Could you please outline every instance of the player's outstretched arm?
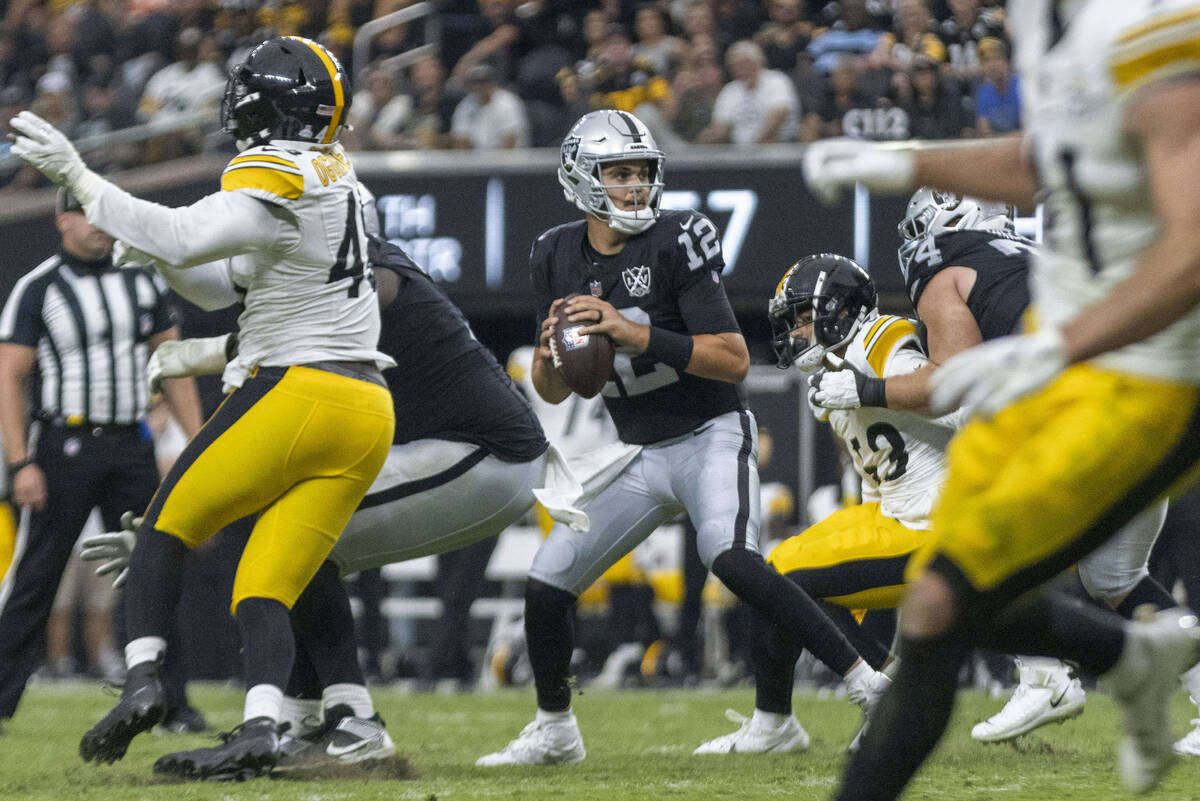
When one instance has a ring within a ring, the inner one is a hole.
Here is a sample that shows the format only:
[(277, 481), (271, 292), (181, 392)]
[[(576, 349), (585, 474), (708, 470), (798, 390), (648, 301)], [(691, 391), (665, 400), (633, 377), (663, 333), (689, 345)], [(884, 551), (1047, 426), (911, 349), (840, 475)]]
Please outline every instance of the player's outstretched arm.
[(1112, 288), (1106, 298), (1086, 310), (1062, 330), (1064, 354), (1068, 363), (1078, 362), (1151, 336), (1170, 325), (1200, 303), (1200, 113), (1200, 78), (1147, 89), (1131, 103), (1126, 113), (1126, 130), (1139, 140), (1143, 149), (1154, 204), (1161, 226), (1156, 244), (1144, 252), (1132, 275)]
[(817, 141), (807, 146), (803, 157), (804, 177), (811, 191), (826, 202), (834, 203), (842, 190), (861, 184), (876, 192), (892, 194), (906, 193), (920, 186), (930, 186), (953, 192), (1025, 206), (1032, 205), (1037, 188), (1035, 174), (1025, 155), (1019, 135), (994, 139), (971, 140), (935, 145), (913, 141), (898, 143), (876, 143), (844, 138)]

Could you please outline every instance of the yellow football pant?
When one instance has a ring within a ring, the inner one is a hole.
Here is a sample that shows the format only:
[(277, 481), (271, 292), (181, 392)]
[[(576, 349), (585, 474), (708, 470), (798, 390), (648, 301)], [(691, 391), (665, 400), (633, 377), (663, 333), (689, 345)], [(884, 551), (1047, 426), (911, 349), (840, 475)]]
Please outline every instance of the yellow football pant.
[(963, 574), (972, 587), (1001, 605), (1065, 569), (1102, 543), (1137, 512), (1160, 497), (1181, 490), (1195, 479), (1200, 450), (1200, 388), (1081, 365), (1068, 369), (1050, 385), (1003, 410), (990, 420), (971, 421), (950, 444), (947, 480), (934, 516), (934, 538), (909, 563), (910, 580), (933, 560), (945, 558)]
[(930, 531), (909, 528), (880, 512), (880, 503), (872, 502), (841, 509), (797, 535), (789, 538), (773, 549), (767, 561), (785, 576), (799, 571), (806, 574), (804, 584), (817, 591), (815, 596), (853, 610), (894, 608), (900, 605), (906, 586), (903, 577), (908, 560), (917, 549), (928, 542), (932, 535)]
[(259, 515), (236, 572), (231, 609), (246, 597), (272, 598), (290, 607), (324, 561), (383, 464), (393, 438), (394, 416), (390, 392), (376, 384), (315, 369), (295, 367), (261, 369), (228, 397), (185, 449), (159, 488), (147, 512), (147, 523), (193, 547), (236, 519)]

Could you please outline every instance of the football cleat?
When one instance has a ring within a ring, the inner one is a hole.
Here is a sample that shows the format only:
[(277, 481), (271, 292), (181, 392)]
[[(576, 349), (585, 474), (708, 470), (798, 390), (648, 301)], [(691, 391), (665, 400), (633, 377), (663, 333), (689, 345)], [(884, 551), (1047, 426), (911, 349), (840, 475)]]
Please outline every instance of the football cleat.
[(1007, 741), (1050, 723), (1062, 723), (1081, 714), (1086, 703), (1086, 694), (1079, 680), (1071, 676), (1067, 666), (1056, 660), (1048, 661), (1043, 665), (1017, 659), (1020, 681), (1010, 700), (997, 714), (973, 726), (971, 737), (979, 742), (994, 743)]
[(1189, 722), (1193, 728), (1182, 738), (1173, 744), (1172, 749), (1177, 754), (1188, 756), (1200, 756), (1200, 719), (1193, 719)]
[(510, 742), (503, 750), (483, 756), (476, 761), (476, 766), (485, 767), (508, 765), (565, 765), (579, 763), (585, 758), (586, 753), (575, 716), (571, 713), (567, 720), (559, 722), (539, 721), (535, 719), (522, 730), (517, 738)]
[(154, 773), (194, 780), (227, 781), (242, 781), (269, 773), (279, 758), (279, 724), (269, 717), (261, 716), (245, 721), (229, 732), (221, 734), (222, 745), (168, 754), (158, 759), (154, 765)]
[(82, 737), (79, 748), (82, 760), (110, 764), (116, 762), (124, 756), (131, 741), (137, 734), (149, 730), (162, 719), (166, 707), (164, 690), (158, 672), (158, 662), (142, 662), (128, 671), (122, 693), (115, 707)]
[(806, 749), (810, 742), (810, 737), (792, 714), (781, 726), (772, 727), (755, 717), (748, 718), (729, 708), (725, 713), (727, 719), (741, 726), (736, 731), (704, 742), (692, 752), (697, 755), (740, 753), (782, 753)]
[(369, 719), (347, 716), (306, 736), (294, 737), (284, 734), (280, 742), (280, 756), (272, 772), (281, 773), (318, 768), (331, 765), (347, 765), (385, 759), (395, 754), (396, 749), (380, 716), (376, 715)]
[(186, 705), (167, 712), (156, 731), (169, 734), (195, 734), (208, 732), (211, 728), (202, 714), (196, 709), (190, 705)]
[(1147, 621), (1133, 621), (1127, 627), (1125, 645), (1117, 663), (1105, 676), (1114, 699), (1122, 710), (1125, 734), (1119, 746), (1118, 764), (1123, 783), (1134, 792), (1144, 793), (1154, 788), (1169, 769), (1175, 757), (1171, 744), (1169, 702), (1176, 689), (1179, 675), (1194, 665), (1200, 657), (1200, 631), (1196, 616), (1177, 608), (1160, 611)]

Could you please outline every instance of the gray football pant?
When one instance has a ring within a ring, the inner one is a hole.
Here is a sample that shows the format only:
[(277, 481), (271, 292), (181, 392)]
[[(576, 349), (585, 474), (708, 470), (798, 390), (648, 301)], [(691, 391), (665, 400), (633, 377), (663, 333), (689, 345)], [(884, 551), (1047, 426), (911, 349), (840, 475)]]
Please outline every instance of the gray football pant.
[(343, 575), (392, 563), (455, 550), (499, 533), (518, 520), (534, 503), (533, 489), (543, 484), (546, 465), (546, 453), (528, 462), (505, 462), (475, 444), (429, 439), (392, 446), (380, 472), (329, 556)]
[(753, 414), (742, 409), (715, 417), (688, 434), (648, 446), (585, 507), (591, 530), (580, 533), (559, 522), (535, 555), (529, 576), (577, 596), (614, 563), (644, 540), (653, 530), (682, 511), (689, 515), (696, 529), (700, 557), (707, 567), (722, 552), (738, 547), (757, 552), (760, 502), (757, 466), (757, 429)]

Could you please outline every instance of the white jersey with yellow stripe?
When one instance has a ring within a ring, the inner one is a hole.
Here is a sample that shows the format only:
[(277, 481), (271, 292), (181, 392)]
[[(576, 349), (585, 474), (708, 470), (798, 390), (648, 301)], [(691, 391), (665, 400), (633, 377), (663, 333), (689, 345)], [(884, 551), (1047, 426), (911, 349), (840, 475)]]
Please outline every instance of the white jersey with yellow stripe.
[[(1141, 91), (1160, 82), (1200, 73), (1200, 4), (1194, 0), (1090, 0), (1068, 4), (1050, 0), (1012, 0), (1008, 17), (1021, 82), (1025, 137), (1042, 186), (1046, 210), (1045, 245), (1033, 262), (1032, 295), (1038, 325), (1061, 325), (1105, 296), (1115, 284), (1128, 277), (1157, 236), (1158, 228), (1142, 154), (1122, 128), (1128, 104)], [(1200, 381), (1200, 310), (1196, 310), (1152, 337), (1096, 359), (1097, 365), (1135, 374), (1194, 383)], [(1054, 20), (1066, 22), (1057, 41)]]
[[(930, 529), (930, 514), (945, 476), (945, 449), (963, 416), (957, 413), (935, 420), (912, 413), (874, 407), (829, 411), (829, 421), (835, 434), (845, 443), (862, 483), (862, 501), (878, 501), (883, 515), (914, 529)], [(870, 376), (885, 378), (912, 372), (928, 363), (912, 320), (902, 317), (876, 315), (865, 321), (846, 350), (844, 360), (858, 370)]]
[(227, 386), (239, 386), (254, 366), (284, 366), (322, 361), (372, 361), (382, 368), (394, 363), (377, 349), (380, 321), (373, 278), (368, 264), (365, 213), (369, 195), (358, 182), (348, 158), (338, 143), (326, 146), (300, 142), (277, 142), (245, 151), (231, 160), (222, 177), (222, 189), (186, 207), (168, 208), (134, 197), (105, 181), (85, 208), (89, 220), (126, 244), (152, 258), (175, 287), (193, 271), (198, 279), (211, 281), (211, 309), (241, 300), (245, 308), (239, 319), (239, 353), (223, 374)]

